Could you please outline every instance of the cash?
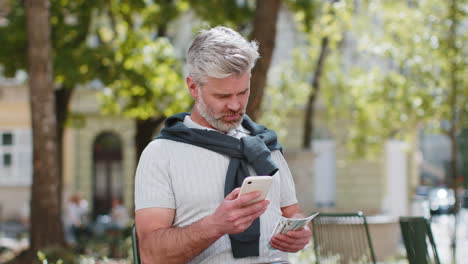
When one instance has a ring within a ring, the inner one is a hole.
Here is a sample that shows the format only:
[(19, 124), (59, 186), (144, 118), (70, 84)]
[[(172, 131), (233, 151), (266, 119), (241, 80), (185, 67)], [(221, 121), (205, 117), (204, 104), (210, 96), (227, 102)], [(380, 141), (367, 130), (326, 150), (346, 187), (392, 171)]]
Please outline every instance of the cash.
[[(317, 212), (315, 213), (314, 213), (308, 217), (304, 218), (291, 218), (281, 217), (277, 223), (277, 224), (272, 233), (271, 237), (272, 237), (279, 233), (284, 234), (288, 232), (289, 231), (293, 231), (298, 230), (302, 228), (306, 225), (315, 217), (320, 213)], [(270, 244), (269, 242), (269, 247), (271, 248)]]

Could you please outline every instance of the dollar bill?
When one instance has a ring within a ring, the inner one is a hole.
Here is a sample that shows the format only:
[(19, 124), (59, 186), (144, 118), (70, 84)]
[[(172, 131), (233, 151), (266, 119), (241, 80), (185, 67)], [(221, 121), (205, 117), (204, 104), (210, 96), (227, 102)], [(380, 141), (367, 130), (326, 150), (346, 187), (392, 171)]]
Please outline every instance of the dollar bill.
[[(282, 217), (278, 220), (277, 224), (274, 229), (271, 236), (272, 237), (279, 233), (284, 234), (285, 234), (290, 231), (293, 231), (301, 229), (306, 225), (315, 217), (320, 213), (317, 212), (305, 218), (290, 218)], [(269, 242), (268, 246), (271, 250), (272, 248)]]

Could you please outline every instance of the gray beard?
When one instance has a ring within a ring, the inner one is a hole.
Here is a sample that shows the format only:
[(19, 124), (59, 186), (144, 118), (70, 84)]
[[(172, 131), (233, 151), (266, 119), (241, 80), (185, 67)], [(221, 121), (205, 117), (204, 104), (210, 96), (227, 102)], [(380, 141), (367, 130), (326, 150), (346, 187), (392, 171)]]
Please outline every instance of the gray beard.
[(222, 121), (222, 116), (217, 117), (205, 103), (201, 95), (200, 90), (199, 91), (199, 99), (196, 106), (201, 116), (212, 126), (218, 130), (226, 133), (233, 129), (237, 128), (242, 122), (243, 120), (243, 115), (245, 114), (241, 114), (241, 118), (236, 122), (231, 122), (227, 123)]

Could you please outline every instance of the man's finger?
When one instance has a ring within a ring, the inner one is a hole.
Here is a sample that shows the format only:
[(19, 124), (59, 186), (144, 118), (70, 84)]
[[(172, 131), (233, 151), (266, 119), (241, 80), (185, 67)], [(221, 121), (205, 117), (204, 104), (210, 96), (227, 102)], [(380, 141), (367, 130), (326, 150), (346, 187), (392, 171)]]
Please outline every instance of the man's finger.
[(309, 243), (310, 241), (310, 239), (306, 237), (298, 238), (293, 238), (283, 234), (276, 234), (271, 240), (276, 242), (279, 243), (284, 243), (285, 245), (296, 246), (303, 246)]
[(272, 240), (271, 242), (271, 246), (282, 251), (287, 252), (293, 253), (298, 251), (304, 248), (306, 246), (304, 245), (293, 245), (276, 240)]
[(257, 198), (261, 195), (261, 192), (259, 191), (256, 191), (248, 193), (242, 195), (238, 197), (237, 202), (240, 206), (245, 206), (249, 205), (250, 204), (248, 203)]
[(244, 220), (244, 222), (250, 222), (259, 217), (266, 211), (270, 202), (269, 200), (265, 200), (259, 202), (252, 206), (245, 207), (241, 209)]
[(311, 232), (308, 230), (304, 228), (297, 230), (292, 230), (287, 232), (286, 235), (293, 238), (300, 238), (309, 237), (311, 236)]
[(233, 200), (237, 198), (240, 191), (240, 188), (235, 188), (234, 190), (225, 197), (225, 199), (229, 200)]

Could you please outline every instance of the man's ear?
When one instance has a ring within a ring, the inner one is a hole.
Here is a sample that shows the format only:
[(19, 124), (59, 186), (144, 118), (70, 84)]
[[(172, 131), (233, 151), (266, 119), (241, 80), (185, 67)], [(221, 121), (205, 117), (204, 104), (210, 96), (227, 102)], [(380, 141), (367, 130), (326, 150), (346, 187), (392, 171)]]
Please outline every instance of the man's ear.
[(195, 100), (198, 96), (198, 91), (197, 86), (192, 77), (191, 76), (187, 76), (186, 79), (186, 83), (190, 93)]

